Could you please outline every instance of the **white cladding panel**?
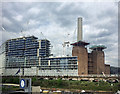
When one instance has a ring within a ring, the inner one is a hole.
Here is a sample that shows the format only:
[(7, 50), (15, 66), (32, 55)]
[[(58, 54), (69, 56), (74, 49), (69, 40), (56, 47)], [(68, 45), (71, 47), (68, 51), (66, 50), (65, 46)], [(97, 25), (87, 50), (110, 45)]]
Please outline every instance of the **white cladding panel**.
[[(8, 69), (5, 69), (4, 75), (7, 76), (16, 76), (14, 75), (18, 72), (19, 68), (12, 68)], [(16, 75), (22, 75), (22, 69), (20, 69), (20, 73)]]
[[(60, 70), (59, 72), (56, 70), (38, 70), (38, 68), (34, 67), (30, 68), (24, 68), (24, 76), (78, 76), (78, 71), (76, 70)], [(13, 68), (15, 69), (10, 68), (12, 69), (7, 69), (5, 70), (5, 74), (6, 76), (10, 75), (14, 76), (19, 69), (20, 68)], [(22, 73), (23, 69), (21, 69), (19, 74), (16, 75), (22, 75)]]
[(36, 74), (36, 72), (37, 68), (35, 67), (31, 67), (33, 68), (24, 68), (24, 75), (27, 76), (35, 76)]
[(76, 70), (60, 70), (59, 72), (56, 70), (39, 70), (38, 75), (41, 76), (78, 76), (78, 71)]

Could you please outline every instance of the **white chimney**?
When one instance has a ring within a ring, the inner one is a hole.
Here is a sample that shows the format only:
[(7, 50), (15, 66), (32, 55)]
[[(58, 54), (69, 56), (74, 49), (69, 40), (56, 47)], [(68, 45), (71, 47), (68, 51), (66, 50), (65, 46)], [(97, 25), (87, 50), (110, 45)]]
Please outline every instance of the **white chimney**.
[(83, 40), (82, 39), (82, 18), (80, 16), (78, 19), (78, 24), (77, 37), (77, 41)]

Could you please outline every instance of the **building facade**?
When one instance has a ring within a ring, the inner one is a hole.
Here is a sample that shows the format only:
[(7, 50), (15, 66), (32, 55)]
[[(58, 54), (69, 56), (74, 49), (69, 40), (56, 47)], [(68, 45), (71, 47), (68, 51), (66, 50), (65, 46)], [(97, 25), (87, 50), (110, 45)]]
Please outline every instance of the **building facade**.
[(31, 37), (24, 37), (13, 39), (7, 40), (4, 44), (4, 48), (2, 45), (1, 48), (1, 54), (2, 56), (4, 52), (4, 63), (3, 61), (4, 66), (4, 70), (3, 75), (15, 75), (18, 69), (19, 71), (20, 69), (21, 75), (29, 75), (48, 76), (71, 76), (69, 75), (77, 76), (78, 74), (78, 67), (77, 58), (76, 56), (68, 57), (50, 57), (50, 41), (46, 39), (38, 40), (38, 38), (34, 36), (29, 36)]
[(92, 50), (92, 52), (88, 54), (88, 73), (91, 74), (110, 74), (110, 66), (109, 65), (107, 66), (104, 61), (105, 61), (105, 57), (103, 49), (105, 49), (107, 48), (103, 45), (94, 45), (96, 46), (92, 46), (90, 49)]
[(90, 44), (82, 41), (80, 41), (72, 44), (73, 46), (72, 52), (72, 56), (77, 56), (78, 58), (78, 75), (88, 75), (88, 52), (86, 47), (84, 46)]
[(107, 48), (103, 45), (96, 45), (89, 48), (93, 51), (90, 53), (88, 53), (87, 48), (88, 47), (84, 47), (90, 43), (88, 43), (83, 41), (79, 41), (70, 45), (73, 45), (72, 54), (73, 56), (77, 56), (78, 58), (78, 75), (103, 75), (105, 74), (110, 75), (110, 65), (106, 64), (108, 65), (105, 64), (105, 57), (103, 49)]

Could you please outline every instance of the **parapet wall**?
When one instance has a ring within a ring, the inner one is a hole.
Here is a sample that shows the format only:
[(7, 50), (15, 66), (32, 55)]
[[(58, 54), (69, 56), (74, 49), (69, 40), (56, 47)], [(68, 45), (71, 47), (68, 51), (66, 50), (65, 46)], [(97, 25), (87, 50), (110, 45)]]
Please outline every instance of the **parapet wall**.
[(55, 70), (40, 70), (36, 67), (31, 67), (33, 68), (24, 68), (24, 75), (23, 72), (23, 68), (21, 68), (19, 73), (17, 74), (16, 74), (19, 69), (20, 68), (14, 68), (6, 69), (4, 74), (2, 75), (9, 76), (19, 76), (17, 75), (26, 76), (78, 76), (78, 70), (63, 70), (59, 71)]

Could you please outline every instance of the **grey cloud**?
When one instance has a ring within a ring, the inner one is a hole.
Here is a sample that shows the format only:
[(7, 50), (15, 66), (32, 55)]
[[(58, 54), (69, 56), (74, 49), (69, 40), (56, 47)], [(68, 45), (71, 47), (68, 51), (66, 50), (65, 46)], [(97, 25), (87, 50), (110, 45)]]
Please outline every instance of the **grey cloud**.
[[(111, 45), (117, 42), (117, 32), (117, 11), (115, 10), (116, 8), (116, 4), (112, 3), (72, 3), (65, 3), (61, 2), (47, 3), (42, 2), (32, 3), (29, 2), (25, 3), (26, 2), (20, 3), (21, 2), (17, 3), (3, 3), (2, 5), (2, 9), (3, 17), (7, 18), (12, 24), (10, 25), (4, 22), (2, 23), (4, 28), (9, 32), (19, 34), (22, 29), (27, 30), (32, 32), (26, 32), (26, 34), (30, 34), (29, 33), (36, 35), (40, 38), (40, 32), (43, 32), (48, 39), (50, 39), (54, 46), (58, 45), (59, 50), (63, 51), (62, 50), (62, 43), (65, 39), (65, 34), (69, 33), (71, 34), (70, 38), (66, 38), (66, 39), (70, 39), (70, 41), (72, 41), (73, 33), (75, 29), (77, 26), (77, 18), (81, 16), (82, 18), (83, 16), (83, 25), (87, 25), (90, 26), (91, 30), (87, 29), (89, 32), (84, 33), (84, 39), (87, 40), (92, 44), (103, 44), (107, 46), (108, 47), (105, 52), (108, 53), (106, 58), (111, 60), (112, 64), (117, 63), (117, 58), (112, 60), (110, 58), (111, 52), (112, 52), (116, 51), (117, 47), (114, 46), (116, 45)], [(22, 19), (20, 21), (15, 19), (15, 17), (19, 16), (20, 14), (22, 17)], [(27, 25), (26, 25), (29, 20), (30, 22), (27, 29)], [(56, 50), (54, 50), (53, 49), (54, 53), (59, 53), (61, 52), (56, 52)], [(8, 36), (4, 37), (7, 39), (6, 37), (10, 37)], [(13, 37), (12, 33), (11, 36), (12, 37)], [(4, 38), (3, 36), (3, 40), (5, 40)]]

